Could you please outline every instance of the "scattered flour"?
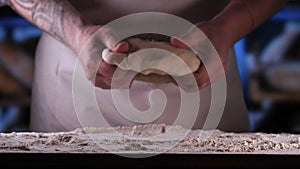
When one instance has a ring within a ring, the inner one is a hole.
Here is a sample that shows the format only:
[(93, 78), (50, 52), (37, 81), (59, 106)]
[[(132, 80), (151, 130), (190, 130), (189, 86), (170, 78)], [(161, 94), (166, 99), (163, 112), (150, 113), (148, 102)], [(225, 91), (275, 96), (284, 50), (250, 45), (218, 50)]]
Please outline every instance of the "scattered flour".
[[(50, 133), (39, 133), (29, 132), (0, 134), (0, 152), (18, 152), (41, 153), (106, 153), (113, 152), (118, 153), (143, 152), (148, 153), (169, 151), (165, 153), (223, 153), (278, 154), (300, 154), (300, 135), (286, 134), (246, 133), (229, 133), (218, 130), (209, 131), (197, 130), (188, 130), (178, 126), (154, 125), (140, 125), (142, 126), (107, 128), (84, 128), (68, 132)], [(184, 135), (184, 139), (178, 140), (180, 135)], [(161, 135), (164, 137), (156, 137)], [(185, 136), (186, 132), (189, 134)]]

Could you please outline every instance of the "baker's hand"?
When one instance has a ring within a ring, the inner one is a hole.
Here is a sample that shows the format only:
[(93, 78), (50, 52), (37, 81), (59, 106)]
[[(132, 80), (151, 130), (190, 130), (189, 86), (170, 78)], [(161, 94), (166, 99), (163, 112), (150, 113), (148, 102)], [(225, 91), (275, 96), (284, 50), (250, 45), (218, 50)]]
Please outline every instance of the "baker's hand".
[[(129, 51), (129, 46), (128, 42), (124, 41), (117, 43), (117, 34), (109, 28), (98, 26), (87, 26), (84, 30), (79, 40), (81, 44), (77, 45), (78, 47), (78, 55), (80, 59), (88, 79), (90, 81), (97, 87), (104, 89), (110, 89), (112, 88), (111, 84), (114, 73), (117, 67), (109, 64), (102, 60), (102, 53), (103, 49), (108, 48), (112, 51), (118, 53), (125, 53)], [(131, 82), (125, 77), (129, 77), (128, 72), (122, 72), (121, 69), (117, 76), (115, 76), (114, 87), (119, 88), (124, 87), (126, 88), (131, 85)]]
[[(194, 74), (199, 89), (204, 88), (224, 76), (226, 71), (227, 60), (229, 52), (230, 46), (226, 39), (226, 34), (222, 34), (222, 31), (216, 26), (212, 23), (208, 22), (204, 22), (196, 25), (207, 37), (195, 38), (200, 36), (198, 32), (197, 32), (195, 28), (191, 28), (188, 32), (181, 36), (182, 41), (181, 41), (176, 38), (171, 38), (170, 43), (174, 46), (180, 48), (188, 49), (189, 47), (196, 50), (198, 53), (200, 50), (200, 54), (208, 54), (200, 59), (204, 59), (206, 60), (201, 60), (203, 64), (200, 67)], [(218, 54), (219, 60), (214, 56), (210, 55), (213, 54), (207, 49), (211, 47), (210, 42), (216, 50)], [(211, 76), (208, 75), (208, 69), (210, 73), (211, 71)], [(181, 42), (183, 41), (188, 43)]]

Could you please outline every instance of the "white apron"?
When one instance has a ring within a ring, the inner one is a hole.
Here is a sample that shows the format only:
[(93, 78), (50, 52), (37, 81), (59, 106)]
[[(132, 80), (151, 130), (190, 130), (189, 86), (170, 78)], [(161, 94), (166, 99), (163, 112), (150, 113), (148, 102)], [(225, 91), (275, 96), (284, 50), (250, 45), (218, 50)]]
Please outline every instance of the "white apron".
[[(31, 130), (47, 132), (64, 131), (72, 130), (81, 127), (74, 108), (72, 94), (72, 79), (77, 57), (71, 50), (44, 32), (37, 47), (35, 66), (35, 70), (32, 97), (31, 115), (30, 126)], [(242, 89), (237, 67), (235, 56), (233, 55), (229, 57), (226, 76), (227, 84), (227, 98), (223, 114), (219, 124), (217, 128), (227, 131), (250, 131), (249, 120), (242, 93)], [(164, 91), (168, 100), (164, 113), (152, 123), (159, 123), (172, 124), (178, 113), (180, 106), (180, 96), (178, 91), (178, 87), (172, 84), (156, 84), (140, 82), (134, 82), (131, 93), (131, 100), (134, 106), (140, 110), (146, 110), (150, 107), (148, 97), (153, 89), (160, 89)], [(112, 126), (119, 126), (124, 125), (131, 126), (137, 124), (121, 116), (114, 106), (110, 90), (102, 90), (100, 89), (96, 91), (96, 97), (106, 121)], [(210, 107), (210, 87), (207, 87), (200, 91), (200, 106), (197, 118), (193, 128), (201, 128), (206, 119), (207, 113)], [(88, 106), (85, 111), (89, 111)]]

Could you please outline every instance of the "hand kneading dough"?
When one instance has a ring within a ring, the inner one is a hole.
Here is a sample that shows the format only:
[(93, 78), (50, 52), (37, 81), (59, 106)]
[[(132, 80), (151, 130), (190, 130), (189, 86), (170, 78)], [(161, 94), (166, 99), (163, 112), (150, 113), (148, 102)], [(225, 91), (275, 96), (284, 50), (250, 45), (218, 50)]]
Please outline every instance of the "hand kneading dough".
[[(166, 83), (171, 82), (171, 76), (176, 76), (178, 77), (188, 75), (196, 71), (199, 67), (201, 63), (197, 55), (196, 55), (190, 50), (182, 49), (173, 47), (169, 43), (165, 42), (149, 41), (136, 38), (128, 39), (131, 49), (132, 53), (112, 53), (109, 49), (105, 49), (102, 54), (102, 58), (109, 64), (116, 65), (123, 70), (131, 70), (137, 72), (139, 72), (134, 79), (148, 82), (161, 83)], [(174, 57), (178, 57), (180, 59), (175, 59)]]

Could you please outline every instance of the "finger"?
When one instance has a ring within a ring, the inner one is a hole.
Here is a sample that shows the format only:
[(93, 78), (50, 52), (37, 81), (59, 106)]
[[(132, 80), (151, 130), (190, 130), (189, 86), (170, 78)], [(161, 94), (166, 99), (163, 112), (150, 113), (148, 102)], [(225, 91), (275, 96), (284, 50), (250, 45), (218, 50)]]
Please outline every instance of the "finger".
[(121, 69), (117, 69), (118, 68), (114, 65), (111, 65), (107, 63), (104, 61), (103, 60), (100, 64), (98, 71), (98, 73), (96, 77), (95, 84), (101, 87), (105, 87), (105, 89), (111, 88), (129, 88), (131, 87), (133, 82), (134, 76), (135, 75), (133, 71), (125, 71)]
[(114, 74), (112, 81), (113, 82), (112, 84), (112, 88), (129, 88), (131, 87), (136, 73), (135, 73), (132, 71), (125, 71), (121, 69), (117, 69)]
[(129, 51), (129, 43), (124, 41), (123, 42), (119, 42), (118, 36), (116, 32), (109, 28), (104, 26), (104, 27), (101, 28), (99, 32), (101, 33), (99, 35), (103, 44), (112, 51), (118, 53), (125, 53)]
[(123, 41), (117, 44), (117, 45), (110, 49), (112, 52), (117, 53), (127, 53), (129, 50), (129, 43), (125, 41)]
[(170, 39), (171, 46), (172, 45), (175, 47), (185, 49), (189, 49), (189, 48), (186, 44), (179, 40), (173, 37)]
[[(216, 81), (216, 80), (221, 79), (219, 78), (225, 75), (225, 74), (227, 62), (227, 56), (223, 54), (221, 55), (217, 54), (219, 53), (203, 52), (204, 56), (206, 55), (206, 57), (202, 58), (203, 66), (200, 66), (200, 67), (194, 74), (197, 80), (198, 84), (200, 88), (203, 88)], [(221, 53), (225, 53), (227, 52), (223, 52)]]
[(198, 85), (196, 80), (193, 74), (191, 74), (183, 76), (175, 77), (176, 83), (176, 85), (183, 89), (186, 92), (196, 92), (198, 89)]
[(117, 66), (106, 63), (104, 60), (102, 60), (97, 71), (98, 74), (104, 76), (104, 77), (108, 77), (112, 78), (113, 75), (117, 67)]
[(194, 75), (196, 79), (197, 83), (199, 87), (199, 89), (202, 89), (213, 83), (217, 81), (221, 78), (224, 77), (225, 73), (225, 69), (221, 66), (222, 67), (216, 67), (216, 69), (212, 72), (211, 73), (209, 77), (209, 75), (206, 68), (203, 65), (198, 71), (194, 73)]
[(99, 33), (99, 36), (102, 42), (106, 47), (110, 49), (117, 45), (118, 40), (117, 39), (118, 35), (117, 37), (116, 31), (115, 33), (112, 29), (105, 26), (104, 26), (96, 33)]
[(107, 84), (109, 80), (106, 79), (108, 78), (101, 75), (97, 75), (95, 79), (95, 86), (98, 87), (102, 88), (103, 89), (111, 89), (111, 88), (110, 84)]
[(209, 85), (210, 83), (210, 79), (207, 71), (205, 67), (203, 66), (201, 66), (198, 71), (194, 73), (195, 78), (197, 82), (199, 88), (201, 89)]

